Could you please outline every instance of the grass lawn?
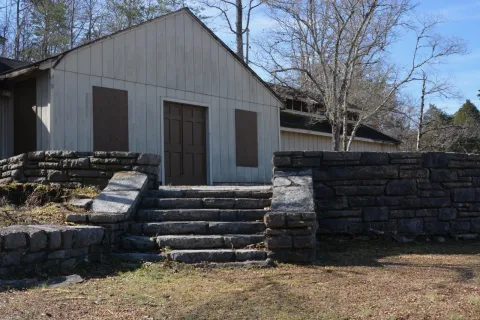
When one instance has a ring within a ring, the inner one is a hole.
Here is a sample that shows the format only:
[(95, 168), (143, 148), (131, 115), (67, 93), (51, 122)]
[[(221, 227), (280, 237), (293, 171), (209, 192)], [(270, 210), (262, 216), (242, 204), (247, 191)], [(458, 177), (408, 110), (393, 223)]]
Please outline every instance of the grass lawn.
[[(38, 288), (0, 293), (0, 319), (242, 319), (480, 319), (480, 242), (453, 241), (443, 244), (423, 243), (402, 245), (377, 241), (321, 241), (319, 252), (320, 262), (314, 266), (281, 265), (271, 269), (202, 269), (164, 264), (146, 264), (134, 271), (104, 270), (94, 267), (90, 268), (90, 278), (82, 283), (60, 288)], [(110, 276), (101, 275), (108, 271)]]

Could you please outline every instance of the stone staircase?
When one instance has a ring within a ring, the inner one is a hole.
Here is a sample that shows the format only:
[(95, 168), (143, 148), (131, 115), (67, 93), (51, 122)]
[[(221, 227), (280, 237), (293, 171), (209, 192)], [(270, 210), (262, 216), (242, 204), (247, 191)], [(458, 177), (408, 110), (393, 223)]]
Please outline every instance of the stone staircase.
[(263, 247), (265, 236), (265, 227), (263, 218), (271, 204), (272, 189), (267, 186), (244, 187), (224, 186), (199, 186), (197, 187), (161, 187), (157, 190), (148, 191), (142, 200), (141, 207), (137, 212), (129, 234), (122, 239), (121, 244), (122, 253), (118, 257), (136, 257), (141, 260), (166, 260), (188, 263), (202, 263), (206, 262), (225, 263), (243, 263), (249, 261), (266, 263), (267, 259), (267, 253)]

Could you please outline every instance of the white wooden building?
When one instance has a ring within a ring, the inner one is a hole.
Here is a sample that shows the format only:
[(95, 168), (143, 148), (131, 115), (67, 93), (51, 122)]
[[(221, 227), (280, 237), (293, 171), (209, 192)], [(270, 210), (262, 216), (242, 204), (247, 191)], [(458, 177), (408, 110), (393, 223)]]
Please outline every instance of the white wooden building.
[[(148, 152), (162, 155), (162, 183), (167, 184), (245, 184), (270, 183), (272, 174), (272, 153), (279, 150), (330, 150), (328, 132), (281, 124), (282, 98), (252, 70), (188, 9), (180, 10), (104, 37), (42, 61), (18, 66), (18, 61), (5, 60), (7, 64), (16, 63), (12, 70), (0, 73), (0, 159), (24, 152), (38, 150), (116, 151)], [(372, 151), (393, 151), (397, 142), (366, 139), (358, 137), (353, 150)]]
[[(188, 9), (183, 9), (102, 38), (56, 56), (0, 74), (0, 88), (4, 88), (0, 96), (0, 159), (26, 151), (62, 149), (84, 151), (112, 149), (163, 154), (163, 182), (175, 184), (252, 183), (270, 183), (272, 172), (272, 153), (280, 149), (279, 112), (282, 103), (272, 90)], [(121, 141), (124, 132), (126, 141)]]

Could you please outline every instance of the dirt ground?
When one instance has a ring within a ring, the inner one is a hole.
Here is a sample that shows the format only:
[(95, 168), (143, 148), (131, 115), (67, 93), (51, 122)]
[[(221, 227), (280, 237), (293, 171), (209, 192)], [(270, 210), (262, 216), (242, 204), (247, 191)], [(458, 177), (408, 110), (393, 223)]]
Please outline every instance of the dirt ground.
[(5, 194), (8, 188), (17, 188), (17, 186), (2, 186), (2, 190), (0, 190), (0, 227), (13, 225), (40, 224), (65, 224), (65, 215), (69, 212), (82, 212), (86, 210), (73, 207), (69, 205), (69, 201), (76, 198), (93, 198), (100, 192), (92, 187), (88, 187), (73, 189), (61, 189), (40, 185), (38, 186), (33, 186), (26, 197), (25, 200), (18, 204), (14, 204)]
[(109, 267), (93, 266), (83, 271), (76, 271), (89, 278), (82, 283), (56, 289), (43, 287), (19, 291), (0, 292), (0, 319), (393, 319), (480, 319), (480, 242), (451, 241), (443, 244), (427, 243), (407, 244), (403, 245), (376, 241), (346, 241), (330, 240), (321, 242), (319, 250), (319, 262), (312, 266), (299, 266), (283, 264), (271, 269), (203, 269), (167, 264), (145, 264), (138, 269), (127, 271), (126, 266), (112, 261)]

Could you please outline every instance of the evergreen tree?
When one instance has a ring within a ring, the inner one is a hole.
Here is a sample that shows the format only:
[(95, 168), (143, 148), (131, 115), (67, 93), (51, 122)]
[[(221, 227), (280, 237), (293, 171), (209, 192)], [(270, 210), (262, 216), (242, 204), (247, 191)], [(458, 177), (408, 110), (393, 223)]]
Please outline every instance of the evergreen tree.
[(453, 123), (456, 125), (464, 125), (475, 126), (480, 124), (480, 113), (478, 109), (476, 107), (470, 100), (466, 100), (466, 101), (462, 106), (455, 114), (454, 118), (453, 119)]

